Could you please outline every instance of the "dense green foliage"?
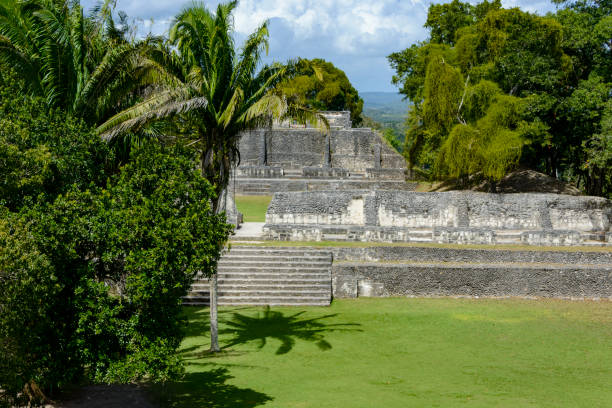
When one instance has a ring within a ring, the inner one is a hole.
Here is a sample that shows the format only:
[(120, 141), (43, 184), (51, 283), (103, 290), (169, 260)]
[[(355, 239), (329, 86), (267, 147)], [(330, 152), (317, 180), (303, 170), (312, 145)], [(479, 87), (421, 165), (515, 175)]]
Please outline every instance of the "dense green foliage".
[(362, 120), (361, 115), (363, 108), (363, 101), (359, 96), (357, 91), (352, 85), (343, 71), (323, 59), (299, 59), (296, 63), (291, 65), (288, 78), (279, 85), (280, 90), (289, 97), (297, 97), (300, 104), (324, 111), (342, 111), (347, 110), (351, 112), (351, 120), (355, 126), (360, 125)]
[(185, 322), (180, 319), (181, 299), (187, 292), (196, 273), (211, 274), (230, 231), (223, 215), (215, 215), (211, 203), (215, 191), (196, 169), (193, 152), (178, 145), (170, 149), (148, 144), (132, 152), (132, 160), (117, 172), (105, 170), (107, 146), (80, 121), (57, 110), (45, 112), (45, 100), (24, 96), (15, 104), (10, 90), (2, 90), (0, 104), (3, 113), (0, 133), (2, 205), (0, 210), (0, 388), (4, 390), (3, 401), (9, 403), (21, 392), (23, 398), (40, 398), (69, 383), (86, 379), (98, 382), (128, 382), (144, 378), (162, 382), (181, 372), (181, 363), (175, 352), (181, 340)]
[(589, 194), (612, 195), (612, 172), (610, 168), (605, 113), (611, 97), (612, 79), (612, 7), (606, 2), (592, 1), (564, 2), (566, 6), (555, 13), (542, 17), (514, 9), (502, 9), (499, 0), (472, 5), (454, 0), (447, 4), (430, 6), (426, 27), (430, 29), (430, 39), (388, 57), (397, 73), (393, 80), (414, 104), (408, 118), (406, 149), (411, 166), (426, 170), (436, 177), (465, 177), (478, 174), (494, 181), (519, 165), (531, 168), (577, 183)]
[(56, 109), (49, 111), (46, 102), (41, 98), (33, 98), (19, 94), (17, 83), (2, 85), (15, 77), (10, 73), (5, 72), (6, 80), (0, 80), (0, 164), (0, 204), (14, 211), (27, 203), (32, 203), (38, 200), (51, 201), (75, 186), (80, 189), (87, 189), (90, 185), (103, 186), (106, 182), (106, 177), (112, 169), (113, 159), (107, 145), (79, 120), (75, 119)]
[(95, 7), (91, 15), (85, 16), (79, 2), (36, 0), (32, 1), (0, 0), (0, 66), (4, 69), (14, 69), (22, 80), (24, 91), (29, 94), (43, 97), (50, 108), (60, 108), (81, 118), (89, 124), (96, 124), (125, 107), (133, 103), (138, 96), (135, 92), (154, 82), (159, 72), (155, 64), (144, 56), (148, 41), (135, 42), (128, 39), (130, 27), (124, 14), (120, 12), (120, 22), (114, 23), (112, 2), (108, 0)]
[(212, 357), (205, 353), (207, 340), (197, 328), (207, 326), (206, 309), (190, 308), (185, 311), (192, 325), (182, 346), (183, 355), (189, 362), (183, 380), (166, 385), (160, 393), (168, 407), (245, 407), (260, 406), (317, 408), (358, 407), (508, 407), (605, 407), (612, 398), (609, 380), (612, 373), (612, 355), (609, 351), (612, 333), (612, 302), (576, 302), (555, 300), (358, 298), (354, 299), (335, 299), (330, 307), (224, 308), (220, 332), (225, 353)]

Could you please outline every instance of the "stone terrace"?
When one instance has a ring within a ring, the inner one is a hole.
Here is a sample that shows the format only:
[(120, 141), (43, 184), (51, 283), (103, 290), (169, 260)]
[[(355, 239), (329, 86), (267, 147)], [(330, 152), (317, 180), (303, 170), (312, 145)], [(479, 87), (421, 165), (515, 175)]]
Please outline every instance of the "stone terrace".
[(489, 244), (567, 245), (612, 245), (611, 223), (612, 217), (612, 203), (604, 198), (594, 197), (582, 197), (548, 194), (494, 194), (467, 192), (422, 193), (399, 191), (328, 191), (324, 192), (300, 192), (276, 193), (269, 207), (263, 232), (266, 239), (277, 240), (308, 241), (334, 240), (374, 242), (423, 242)]

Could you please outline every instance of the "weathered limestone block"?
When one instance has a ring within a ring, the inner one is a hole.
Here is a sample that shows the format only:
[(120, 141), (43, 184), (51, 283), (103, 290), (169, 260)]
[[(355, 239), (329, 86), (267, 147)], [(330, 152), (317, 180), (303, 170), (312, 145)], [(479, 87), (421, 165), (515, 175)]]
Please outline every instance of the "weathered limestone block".
[(234, 195), (232, 189), (228, 188), (222, 193), (221, 206), (221, 210), (225, 212), (226, 218), (227, 223), (232, 224), (237, 228), (243, 223), (243, 214), (238, 211), (236, 206), (235, 201)]
[(332, 290), (335, 297), (340, 298), (354, 298), (358, 297), (358, 282), (357, 277), (350, 275), (336, 275), (332, 277)]
[(382, 154), (381, 150), (381, 146), (380, 144), (376, 144), (375, 146), (374, 144), (374, 169), (380, 169), (381, 167), (381, 154)]
[(396, 168), (398, 169), (390, 168), (366, 168), (366, 177), (374, 179), (399, 180), (405, 180), (406, 176), (406, 169), (402, 168)]
[(358, 297), (381, 297), (385, 295), (385, 290), (383, 282), (377, 282), (370, 280), (366, 279), (362, 279), (358, 281)]
[(283, 176), (283, 170), (281, 167), (263, 166), (240, 166), (236, 168), (236, 177), (262, 178), (279, 178)]
[(284, 169), (300, 169), (306, 166), (346, 168), (351, 173), (365, 173), (367, 168), (406, 168), (405, 159), (393, 149), (386, 145), (379, 134), (367, 128), (333, 127), (327, 135), (319, 130), (310, 128), (283, 128), (263, 129), (246, 132), (241, 135), (239, 146), (242, 165), (261, 165), (278, 166)]
[(348, 170), (342, 168), (326, 167), (304, 167), (302, 170), (302, 174), (304, 177), (315, 178), (348, 178), (350, 175)]
[[(373, 296), (500, 296), (570, 298), (585, 298), (612, 299), (612, 265), (575, 266), (570, 265), (558, 266), (535, 265), (467, 264), (458, 265), (435, 263), (426, 264), (416, 263), (381, 264), (381, 263), (334, 263), (332, 270), (332, 277), (341, 276), (344, 282), (353, 282), (352, 278), (358, 281), (358, 296), (362, 296), (362, 282), (371, 282), (371, 289), (366, 294)], [(334, 296), (343, 296), (343, 294), (334, 292)]]
[(530, 245), (556, 246), (569, 245), (579, 245), (585, 241), (580, 233), (581, 232), (573, 231), (545, 230), (543, 231), (526, 231), (521, 233), (521, 242)]
[(327, 119), (330, 127), (348, 128), (352, 128), (352, 122), (350, 118), (350, 111), (325, 111), (321, 112)]
[[(315, 192), (311, 193), (276, 193), (266, 215), (266, 223), (271, 224), (316, 224), (339, 225), (363, 225), (365, 221), (363, 204), (364, 196), (359, 192), (352, 192), (348, 194), (331, 194)], [(326, 199), (321, 200), (322, 196)], [(298, 201), (294, 200), (299, 197)]]
[(530, 250), (526, 249), (516, 250), (498, 249), (490, 247), (477, 249), (469, 247), (396, 246), (370, 246), (366, 247), (336, 247), (332, 248), (334, 262), (359, 261), (377, 262), (384, 261), (397, 263), (404, 260), (417, 261), (424, 263), (496, 263), (500, 264), (525, 263), (551, 264), (584, 265), (588, 264), (596, 266), (607, 265), (612, 267), (612, 251), (552, 250)]
[(295, 226), (273, 225), (266, 225), (262, 228), (262, 235), (267, 239), (279, 241), (322, 241), (322, 233), (321, 229), (314, 226)]
[(441, 243), (475, 244), (492, 244), (496, 243), (495, 234), (493, 230), (478, 228), (455, 228), (435, 227), (433, 233), (433, 238), (434, 242)]

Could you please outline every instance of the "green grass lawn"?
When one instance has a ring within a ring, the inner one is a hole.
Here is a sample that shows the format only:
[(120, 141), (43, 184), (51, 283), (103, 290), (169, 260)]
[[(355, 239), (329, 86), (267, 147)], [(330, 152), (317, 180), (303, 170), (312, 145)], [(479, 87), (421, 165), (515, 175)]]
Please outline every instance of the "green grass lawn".
[(330, 308), (220, 308), (222, 354), (214, 356), (207, 353), (208, 308), (185, 308), (190, 323), (188, 335), (182, 346), (182, 353), (188, 366), (184, 380), (156, 390), (157, 397), (165, 406), (184, 407), (465, 407), (612, 407), (612, 302), (589, 302), (471, 299), (364, 299), (335, 300)]
[(244, 222), (265, 222), (265, 214), (272, 198), (272, 196), (256, 196), (236, 195), (235, 200), (238, 211), (242, 213), (244, 217)]
[(452, 249), (470, 249), (493, 250), (522, 251), (531, 251), (582, 252), (601, 252), (603, 253), (612, 252), (612, 246), (544, 246), (513, 244), (463, 244), (441, 243), (401, 242), (390, 243), (384, 242), (337, 241), (261, 241), (257, 242), (237, 242), (236, 245), (258, 247), (262, 246), (267, 247), (310, 247), (329, 248), (336, 247), (357, 248), (380, 247), (422, 247)]

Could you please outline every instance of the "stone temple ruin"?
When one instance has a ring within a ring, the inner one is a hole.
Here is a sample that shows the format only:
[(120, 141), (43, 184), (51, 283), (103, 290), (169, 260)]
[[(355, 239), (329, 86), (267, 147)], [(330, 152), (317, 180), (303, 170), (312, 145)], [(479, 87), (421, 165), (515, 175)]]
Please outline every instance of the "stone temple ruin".
[(317, 129), (287, 123), (243, 134), (240, 144), (241, 164), (235, 171), (233, 193), (248, 195), (274, 195), (263, 229), (263, 239), (293, 241), (427, 242), (436, 243), (553, 245), (612, 245), (612, 203), (604, 198), (545, 194), (493, 194), (469, 192), (419, 193), (413, 191), (416, 183), (406, 180), (406, 163), (403, 157), (385, 142), (378, 133), (368, 128), (351, 128), (350, 112), (324, 112), (330, 124), (330, 132), (326, 134)]
[[(253, 224), (238, 230), (230, 251), (221, 258), (218, 270), (220, 305), (329, 305), (333, 297), (402, 296), (538, 297), (612, 299), (612, 202), (604, 198), (550, 194), (493, 194), (464, 191), (436, 193), (414, 192), (416, 183), (405, 180), (405, 160), (383, 141), (379, 134), (369, 129), (353, 129), (347, 112), (326, 113), (332, 129), (327, 135), (316, 129), (284, 125), (243, 134), (240, 146), (242, 162), (235, 172), (229, 195), (274, 195), (267, 211), (265, 225), (257, 224), (258, 234), (244, 235)], [(356, 241), (374, 244), (357, 246), (264, 246), (266, 241)], [(185, 302), (191, 304), (208, 304), (208, 280), (202, 279), (195, 282)], [(240, 241), (260, 241), (258, 246), (240, 245)], [(230, 211), (230, 223), (238, 218)], [(562, 250), (541, 247), (566, 246)]]
[(257, 195), (270, 195), (277, 192), (299, 191), (354, 190), (410, 190), (414, 188), (415, 183), (405, 183), (406, 164), (404, 158), (385, 142), (376, 131), (366, 128), (351, 128), (350, 112), (325, 112), (331, 130), (326, 134), (317, 129), (295, 125), (290, 123), (278, 124), (271, 129), (263, 129), (247, 132), (242, 136), (239, 147), (241, 159), (241, 165), (236, 169), (234, 183), (231, 187), (236, 194)]

